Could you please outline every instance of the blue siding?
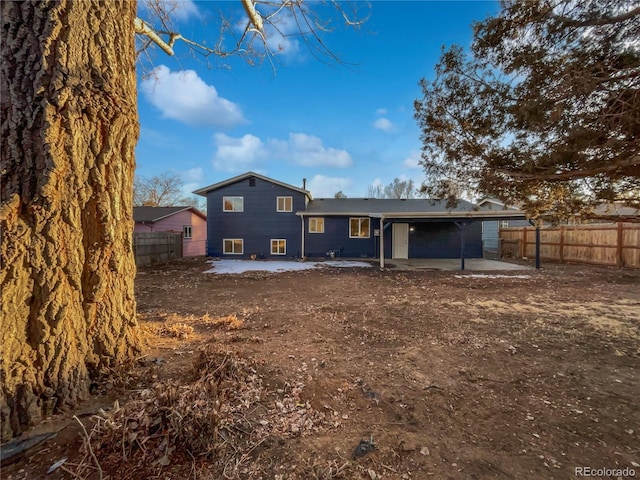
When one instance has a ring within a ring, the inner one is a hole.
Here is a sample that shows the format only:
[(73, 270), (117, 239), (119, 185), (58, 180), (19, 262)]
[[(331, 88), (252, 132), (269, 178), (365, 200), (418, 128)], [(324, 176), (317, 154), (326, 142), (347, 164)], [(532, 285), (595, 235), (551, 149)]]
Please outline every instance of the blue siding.
[[(371, 218), (370, 238), (360, 239), (349, 238), (349, 217), (324, 217), (325, 227), (325, 234), (308, 233), (308, 217), (305, 217), (305, 256), (310, 257), (325, 257), (330, 250), (338, 251), (342, 257), (359, 258), (377, 258), (379, 253), (379, 238), (374, 236), (374, 229), (380, 229), (379, 219)], [(452, 222), (414, 222), (408, 221), (399, 223), (408, 223), (416, 229), (409, 234), (409, 258), (460, 258), (460, 229)], [(472, 222), (467, 224), (465, 231), (465, 258), (482, 258), (482, 231), (481, 222)], [(385, 253), (386, 258), (392, 258), (392, 228), (390, 224), (384, 231)]]
[(378, 238), (374, 236), (374, 229), (379, 229), (379, 219), (374, 218), (370, 219), (370, 238), (349, 238), (350, 229), (349, 222), (349, 217), (324, 217), (325, 229), (325, 233), (308, 233), (308, 227), (309, 219), (305, 216), (305, 255), (308, 257), (325, 257), (328, 251), (333, 250), (339, 252), (339, 256), (354, 258), (372, 258), (376, 256), (378, 245)]
[[(409, 258), (460, 258), (460, 228), (450, 221), (411, 222), (407, 221), (415, 230), (409, 233)], [(471, 222), (466, 225), (465, 232), (465, 258), (482, 258), (482, 231), (481, 222)], [(385, 253), (386, 258), (392, 258), (392, 225), (384, 231)]]
[[(207, 198), (208, 233), (207, 252), (209, 256), (236, 258), (248, 257), (253, 254), (266, 257), (283, 258), (282, 254), (271, 256), (271, 239), (287, 239), (287, 248), (285, 258), (300, 256), (301, 240), (301, 219), (294, 213), (305, 208), (305, 194), (255, 177), (255, 186), (250, 186), (250, 178), (237, 182), (208, 193)], [(244, 240), (244, 255), (223, 255), (223, 239), (240, 238)], [(244, 198), (244, 212), (223, 212), (223, 200), (224, 196), (240, 196)], [(277, 196), (291, 196), (293, 201), (292, 212), (277, 212)]]

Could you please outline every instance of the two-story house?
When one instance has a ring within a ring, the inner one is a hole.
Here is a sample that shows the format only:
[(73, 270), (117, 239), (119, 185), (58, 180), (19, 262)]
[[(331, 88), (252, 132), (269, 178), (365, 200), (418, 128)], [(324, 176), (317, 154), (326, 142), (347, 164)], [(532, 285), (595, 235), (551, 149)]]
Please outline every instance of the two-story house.
[(314, 199), (309, 191), (251, 172), (197, 190), (193, 193), (207, 197), (207, 252), (209, 256), (242, 258), (317, 257), (379, 258), (382, 267), (386, 258), (398, 259), (419, 258), (482, 258), (482, 220), (525, 219), (521, 211), (482, 211), (476, 206), (461, 199), (455, 207), (448, 207), (445, 201), (428, 199), (374, 199), (370, 198)]
[(248, 257), (253, 254), (260, 258), (273, 257), (302, 257), (301, 246), (302, 229), (297, 211), (304, 210), (311, 197), (310, 192), (249, 171), (248, 173), (214, 184), (194, 192), (207, 198), (207, 255), (212, 256), (229, 256)]

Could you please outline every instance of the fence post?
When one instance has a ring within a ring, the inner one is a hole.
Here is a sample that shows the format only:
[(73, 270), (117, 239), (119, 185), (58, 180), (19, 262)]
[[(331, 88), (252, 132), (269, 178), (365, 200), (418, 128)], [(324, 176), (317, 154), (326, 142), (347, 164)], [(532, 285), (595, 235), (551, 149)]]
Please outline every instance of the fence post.
[(564, 242), (565, 230), (565, 226), (562, 225), (559, 227), (560, 231), (559, 250), (559, 262), (563, 264), (564, 258)]
[(522, 247), (521, 258), (523, 258), (527, 257), (527, 229), (526, 225), (523, 229), (523, 238)]
[(617, 231), (616, 254), (616, 267), (623, 267), (624, 265), (622, 252), (623, 244), (623, 222), (617, 222)]

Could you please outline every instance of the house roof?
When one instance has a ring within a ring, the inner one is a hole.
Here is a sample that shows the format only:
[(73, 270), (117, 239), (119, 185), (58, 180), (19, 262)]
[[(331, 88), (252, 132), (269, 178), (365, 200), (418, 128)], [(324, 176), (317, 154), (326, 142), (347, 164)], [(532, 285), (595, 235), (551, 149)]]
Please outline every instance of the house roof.
[(254, 172), (248, 172), (243, 174), (202, 188), (192, 192), (195, 194), (205, 196), (210, 192), (246, 179), (252, 177), (254, 177), (283, 187), (289, 189), (305, 194), (310, 200), (312, 197), (311, 193), (307, 190), (258, 174)]
[(524, 213), (518, 210), (496, 210), (492, 211), (478, 210), (477, 206), (465, 200), (459, 200), (455, 207), (447, 208), (445, 200), (423, 199), (390, 199), (356, 198), (338, 199), (332, 198), (318, 199), (309, 202), (305, 210), (297, 212), (298, 215), (321, 216), (319, 215), (331, 216), (344, 215), (395, 218), (494, 218), (515, 217), (524, 219)]
[(640, 217), (640, 209), (624, 205), (625, 204), (615, 203), (599, 204), (594, 210), (594, 214), (604, 216), (609, 216), (614, 217), (618, 216), (623, 217)]
[(160, 207), (146, 206), (134, 207), (133, 211), (134, 221), (137, 223), (153, 223), (186, 210), (190, 210), (201, 217), (206, 220), (206, 215), (194, 207), (190, 206)]
[(484, 198), (477, 201), (477, 206), (481, 209), (492, 209), (495, 205), (498, 209), (509, 210), (518, 210), (520, 209), (516, 206), (504, 205), (506, 204), (494, 198)]

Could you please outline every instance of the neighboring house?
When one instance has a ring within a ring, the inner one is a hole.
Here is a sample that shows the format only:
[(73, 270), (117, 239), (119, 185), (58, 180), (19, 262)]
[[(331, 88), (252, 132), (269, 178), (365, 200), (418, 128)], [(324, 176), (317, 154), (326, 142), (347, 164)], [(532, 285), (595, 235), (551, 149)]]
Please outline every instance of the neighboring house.
[(574, 217), (569, 220), (568, 224), (585, 224), (604, 223), (627, 222), (637, 222), (640, 217), (640, 209), (628, 206), (627, 206), (622, 202), (615, 202), (611, 203), (601, 204), (594, 208), (593, 214), (597, 218), (584, 218)]
[(251, 172), (197, 190), (193, 193), (207, 197), (207, 254), (211, 256), (268, 258), (287, 257), (324, 257), (379, 258), (382, 267), (386, 258), (461, 258), (478, 258), (482, 256), (481, 222), (488, 218), (496, 220), (506, 218), (525, 219), (521, 212), (508, 210), (480, 211), (475, 205), (461, 200), (455, 208), (447, 208), (444, 201), (421, 199), (379, 199), (347, 198), (313, 199), (309, 191)]
[(134, 232), (158, 232), (169, 231), (182, 233), (182, 251), (183, 257), (205, 255), (206, 251), (207, 220), (206, 215), (194, 207), (185, 206), (169, 207), (156, 207), (143, 206), (134, 208), (134, 217), (135, 225)]

